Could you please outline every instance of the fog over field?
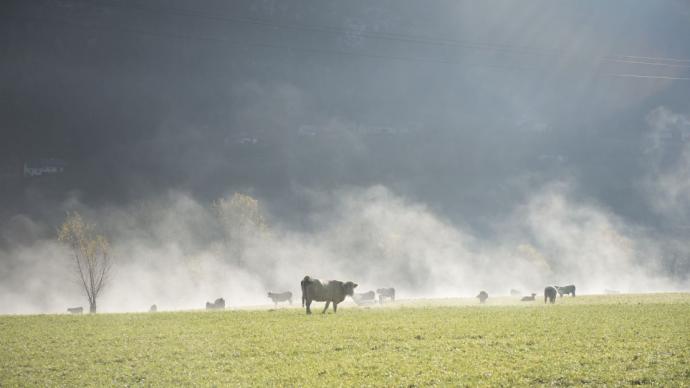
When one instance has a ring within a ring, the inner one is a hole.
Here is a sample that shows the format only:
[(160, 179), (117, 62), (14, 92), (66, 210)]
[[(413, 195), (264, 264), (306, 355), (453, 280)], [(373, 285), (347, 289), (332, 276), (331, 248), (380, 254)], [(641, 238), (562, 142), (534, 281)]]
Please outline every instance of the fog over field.
[[(196, 309), (222, 295), (230, 306), (269, 304), (266, 292), (292, 290), (299, 304), (299, 281), (303, 276), (356, 281), (360, 292), (394, 286), (400, 297), (472, 297), (484, 289), (491, 295), (506, 295), (511, 288), (539, 294), (547, 284), (576, 284), (580, 293), (690, 290), (690, 44), (690, 3), (676, 0), (614, 2), (586, 1), (440, 1), (429, 4), (412, 1), (141, 1), (4, 1), (0, 12), (0, 313), (64, 312), (67, 307), (88, 305), (70, 266), (70, 251), (57, 240), (57, 230), (68, 212), (78, 212), (110, 241), (113, 265), (110, 281), (98, 303), (100, 311), (145, 311), (154, 302), (161, 309)], [(66, 162), (65, 172), (30, 177), (23, 171), (27, 163), (52, 158)], [(251, 222), (238, 208), (219, 216), (217, 200), (240, 198), (257, 212)]]
[[(480, 238), (467, 226), (453, 224), (424, 205), (407, 200), (382, 186), (345, 189), (332, 193), (310, 192), (303, 194), (319, 205), (307, 215), (308, 230), (298, 231), (269, 218), (267, 231), (223, 225), (205, 205), (180, 192), (172, 192), (161, 199), (124, 208), (80, 209), (102, 225), (104, 231), (111, 239), (116, 264), (111, 281), (100, 303), (104, 311), (142, 311), (155, 302), (162, 309), (193, 309), (203, 307), (204, 302), (223, 295), (232, 306), (267, 304), (266, 292), (289, 290), (299, 296), (299, 281), (304, 275), (357, 281), (361, 291), (394, 285), (402, 298), (474, 296), (479, 289), (488, 290), (490, 294), (507, 295), (509, 288), (539, 293), (542, 285), (576, 283), (581, 293), (602, 293), (605, 288), (629, 292), (688, 290), (687, 276), (671, 270), (674, 264), (662, 260), (670, 244), (681, 243), (650, 235), (642, 228), (626, 225), (619, 217), (597, 205), (573, 200), (569, 183), (558, 182), (536, 190), (528, 201), (512, 210), (503, 222), (496, 224), (493, 238)], [(40, 238), (41, 232), (50, 229), (22, 216), (15, 216), (5, 228), (13, 241), (24, 240), (1, 253), (17, 264), (3, 272), (2, 295), (3, 312), (62, 312), (65, 306), (81, 304), (77, 280), (68, 270), (70, 252), (53, 239)], [(226, 245), (224, 238), (228, 229), (237, 230)]]

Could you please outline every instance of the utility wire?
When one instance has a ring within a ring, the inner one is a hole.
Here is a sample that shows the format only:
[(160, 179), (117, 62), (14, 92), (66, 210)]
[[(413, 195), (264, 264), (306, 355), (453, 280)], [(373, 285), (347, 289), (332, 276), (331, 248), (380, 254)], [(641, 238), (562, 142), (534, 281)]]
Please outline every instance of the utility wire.
[(256, 47), (282, 49), (289, 51), (302, 51), (316, 53), (334, 54), (338, 55), (380, 59), (391, 59), (395, 60), (447, 64), (459, 64), (471, 67), (493, 67), (525, 70), (530, 69), (537, 70), (537, 68), (521, 66), (498, 64), (471, 64), (466, 62), (446, 60), (438, 58), (431, 58), (388, 55), (331, 49), (303, 47), (266, 43), (252, 43), (229, 39), (228, 38), (155, 31), (146, 30), (136, 27), (100, 23), (96, 24), (86, 24), (70, 20), (38, 18), (32, 17), (14, 17), (16, 18), (3, 18), (8, 21), (20, 21), (42, 23), (52, 23), (63, 24), (86, 29), (100, 29), (117, 30), (130, 33), (166, 38), (182, 39), (217, 42), (224, 43), (231, 47)]
[(645, 78), (660, 79), (675, 80), (690, 81), (690, 78), (686, 77), (678, 77), (658, 75), (650, 75), (632, 74), (606, 73), (601, 75), (608, 76), (626, 78)]
[(204, 14), (194, 10), (172, 7), (155, 7), (135, 5), (126, 5), (105, 1), (95, 1), (88, 4), (97, 4), (110, 7), (129, 9), (156, 14), (165, 13), (180, 16), (187, 16), (227, 22), (234, 22), (281, 29), (300, 30), (310, 32), (315, 31), (341, 35), (357, 34), (357, 36), (375, 39), (391, 40), (415, 43), (448, 46), (458, 46), (467, 48), (519, 52), (542, 52), (546, 50), (558, 50), (556, 49), (538, 49), (527, 47), (521, 47), (505, 45), (475, 43), (451, 39), (420, 36), (398, 33), (390, 33), (357, 31), (329, 26), (317, 25), (293, 24), (278, 23), (269, 20), (253, 18), (242, 18), (219, 15)]
[[(514, 70), (534, 70), (543, 71), (543, 67), (507, 65), (503, 64), (480, 64), (434, 58), (429, 58), (387, 55), (349, 51), (331, 49), (300, 47), (266, 43), (254, 43), (242, 42), (225, 38), (165, 32), (159, 32), (147, 30), (136, 27), (98, 23), (99, 24), (86, 24), (69, 20), (21, 17), (5, 18), (5, 20), (44, 23), (58, 23), (86, 29), (105, 29), (164, 38), (168, 38), (220, 42), (232, 47), (257, 47), (307, 52), (378, 59), (383, 59), (429, 63), (435, 63), (453, 65), (461, 65), (465, 67), (473, 67), (500, 68)], [(690, 78), (661, 75), (637, 74), (594, 73), (595, 76), (607, 76), (678, 80), (690, 80)]]
[[(420, 44), (461, 47), (468, 49), (479, 49), (497, 51), (506, 51), (518, 54), (533, 55), (537, 54), (544, 55), (558, 55), (562, 53), (562, 49), (557, 49), (477, 43), (445, 38), (439, 38), (398, 33), (387, 33), (358, 31), (328, 26), (278, 23), (264, 19), (231, 17), (222, 15), (212, 15), (185, 8), (171, 7), (155, 7), (135, 5), (128, 5), (107, 1), (95, 1), (88, 3), (117, 8), (129, 9), (156, 14), (165, 13), (172, 15), (193, 17), (226, 22), (232, 22), (250, 24), (264, 27), (308, 31), (316, 31), (334, 34), (354, 34), (365, 38), (399, 41)], [(625, 63), (652, 66), (658, 66), (690, 68), (690, 59), (683, 59), (643, 56), (617, 55), (599, 57), (599, 61)]]

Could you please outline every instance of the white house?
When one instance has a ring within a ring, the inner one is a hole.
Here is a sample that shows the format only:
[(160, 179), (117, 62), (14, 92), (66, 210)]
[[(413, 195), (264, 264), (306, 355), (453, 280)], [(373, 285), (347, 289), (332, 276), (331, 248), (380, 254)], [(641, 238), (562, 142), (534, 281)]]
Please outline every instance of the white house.
[(24, 176), (28, 177), (39, 176), (46, 174), (52, 174), (63, 173), (65, 168), (67, 164), (61, 159), (49, 158), (51, 159), (41, 159), (30, 161), (24, 163)]

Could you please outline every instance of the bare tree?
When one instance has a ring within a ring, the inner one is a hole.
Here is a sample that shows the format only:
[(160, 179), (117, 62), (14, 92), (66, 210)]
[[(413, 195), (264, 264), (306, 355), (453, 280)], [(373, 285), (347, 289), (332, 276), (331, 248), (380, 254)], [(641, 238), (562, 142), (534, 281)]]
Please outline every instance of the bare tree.
[(111, 266), (111, 259), (109, 255), (109, 243), (105, 237), (96, 233), (92, 225), (86, 224), (78, 212), (69, 214), (58, 230), (58, 240), (68, 245), (72, 252), (73, 265), (81, 286), (88, 299), (91, 313), (96, 313), (97, 299), (108, 282), (108, 277)]

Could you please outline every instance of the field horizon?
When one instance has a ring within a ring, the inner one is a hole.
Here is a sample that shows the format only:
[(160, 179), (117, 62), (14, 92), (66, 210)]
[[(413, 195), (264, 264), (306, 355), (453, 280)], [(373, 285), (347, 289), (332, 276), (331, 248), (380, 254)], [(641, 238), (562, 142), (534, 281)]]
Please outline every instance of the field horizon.
[(398, 301), (381, 307), (361, 308), (348, 303), (336, 313), (319, 314), (323, 304), (317, 304), (311, 317), (296, 307), (264, 310), (242, 308), (215, 312), (195, 311), (66, 315), (0, 316), (0, 386), (53, 385), (287, 385), (332, 384), (385, 386), (444, 385), (647, 385), (682, 386), (690, 384), (690, 293), (660, 293), (656, 294), (587, 295), (560, 298), (555, 305), (544, 305), (543, 301), (525, 303), (513, 298), (492, 298), (483, 306), (469, 298)]

